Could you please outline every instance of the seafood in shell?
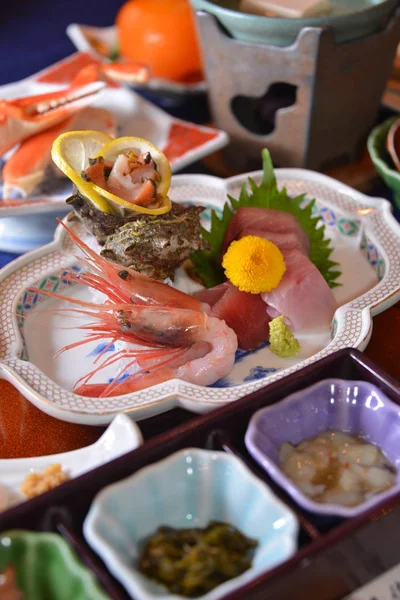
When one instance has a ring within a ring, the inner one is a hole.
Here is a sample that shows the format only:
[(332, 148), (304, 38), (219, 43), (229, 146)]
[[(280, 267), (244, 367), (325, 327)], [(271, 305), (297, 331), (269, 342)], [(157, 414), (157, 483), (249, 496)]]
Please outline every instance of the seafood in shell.
[(203, 249), (207, 243), (201, 238), (200, 214), (204, 208), (196, 206), (185, 206), (172, 202), (171, 211), (163, 215), (152, 216), (139, 213), (124, 217), (104, 213), (88, 203), (77, 193), (66, 201), (74, 207), (76, 216), (82, 221), (86, 229), (95, 236), (99, 244), (104, 246), (101, 255), (110, 260), (121, 265), (130, 267), (155, 279), (163, 280), (168, 277), (173, 279), (175, 270), (196, 250)]

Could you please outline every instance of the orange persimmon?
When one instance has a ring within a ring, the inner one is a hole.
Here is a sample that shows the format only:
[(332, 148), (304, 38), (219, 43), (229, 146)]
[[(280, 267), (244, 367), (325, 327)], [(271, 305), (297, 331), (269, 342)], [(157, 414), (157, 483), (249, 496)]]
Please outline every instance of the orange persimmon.
[(200, 79), (202, 68), (200, 52), (195, 29), (194, 18), (189, 0), (129, 0), (121, 8), (116, 17), (116, 22), (121, 56), (150, 67), (152, 76), (178, 81)]

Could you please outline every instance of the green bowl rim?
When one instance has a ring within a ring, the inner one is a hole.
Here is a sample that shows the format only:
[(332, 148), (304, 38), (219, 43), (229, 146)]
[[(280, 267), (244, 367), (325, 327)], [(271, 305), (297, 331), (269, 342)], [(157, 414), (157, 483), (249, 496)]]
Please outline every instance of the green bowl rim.
[[(394, 9), (396, 4), (396, 0), (382, 0), (376, 4), (370, 4), (367, 8), (344, 14), (331, 17), (330, 22), (326, 24), (326, 20), (324, 17), (302, 18), (294, 18), (289, 20), (304, 26), (312, 27), (317, 26), (335, 25), (340, 24), (350, 17), (378, 10), (384, 5), (388, 5), (392, 4)], [(255, 19), (253, 18), (261, 19), (265, 23), (272, 20), (277, 27), (288, 23), (288, 18), (278, 17), (269, 17), (261, 15), (257, 15), (246, 13), (223, 7), (209, 0), (199, 0), (209, 8), (217, 7), (218, 11), (224, 15), (231, 18), (237, 19), (239, 14), (244, 22), (248, 22)], [(191, 0), (192, 5), (196, 11), (206, 9), (194, 7), (194, 1)], [(210, 14), (214, 14), (212, 10)]]
[(22, 529), (12, 529), (0, 533), (0, 549), (2, 539), (6, 537), (16, 540), (20, 539), (32, 546), (37, 540), (47, 542), (57, 547), (61, 553), (63, 560), (67, 570), (79, 577), (84, 581), (85, 588), (92, 594), (97, 594), (92, 598), (100, 600), (108, 600), (108, 596), (102, 588), (95, 575), (81, 560), (74, 550), (61, 535), (51, 532), (41, 532)]
[(387, 176), (392, 177), (398, 177), (400, 180), (400, 172), (397, 171), (389, 166), (387, 162), (381, 157), (380, 152), (376, 145), (378, 137), (385, 128), (389, 129), (392, 123), (398, 120), (400, 121), (400, 115), (396, 115), (391, 117), (382, 123), (378, 125), (373, 129), (368, 137), (367, 144), (368, 151), (371, 158), (376, 167), (382, 170)]

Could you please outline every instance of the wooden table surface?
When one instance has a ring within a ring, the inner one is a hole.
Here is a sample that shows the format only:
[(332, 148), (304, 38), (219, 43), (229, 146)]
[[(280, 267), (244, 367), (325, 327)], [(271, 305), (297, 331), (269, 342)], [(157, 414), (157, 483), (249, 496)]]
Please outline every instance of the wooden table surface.
[[(73, 450), (94, 443), (105, 429), (100, 427), (83, 426), (67, 423), (53, 418), (40, 411), (24, 398), (12, 385), (0, 379), (0, 458), (10, 458), (45, 455)], [(393, 307), (375, 317), (371, 341), (366, 349), (365, 354), (395, 378), (400, 379), (400, 302)], [(151, 429), (143, 422), (147, 433)], [(182, 411), (175, 411), (181, 416)]]

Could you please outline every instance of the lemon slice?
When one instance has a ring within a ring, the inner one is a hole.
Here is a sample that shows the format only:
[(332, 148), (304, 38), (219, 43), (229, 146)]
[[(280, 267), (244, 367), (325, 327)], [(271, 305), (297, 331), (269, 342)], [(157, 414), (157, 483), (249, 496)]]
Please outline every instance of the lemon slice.
[[(55, 140), (52, 150), (52, 157), (55, 163), (61, 170), (77, 187), (82, 194), (97, 208), (103, 212), (110, 213), (117, 213), (124, 215), (126, 211), (154, 215), (159, 215), (169, 212), (171, 208), (171, 201), (167, 195), (171, 180), (171, 169), (167, 158), (157, 147), (148, 141), (141, 138), (127, 136), (115, 139), (108, 135), (97, 131), (77, 131), (64, 133)], [(149, 152), (156, 165), (161, 178), (157, 185), (157, 192), (162, 198), (160, 207), (154, 208), (149, 208), (131, 203), (92, 183), (85, 181), (82, 177), (82, 172), (89, 166), (89, 158), (95, 158), (101, 156), (108, 160), (115, 161), (119, 154), (133, 151), (137, 154)]]
[(96, 156), (100, 149), (110, 142), (113, 138), (107, 134), (101, 132), (87, 130), (89, 131), (75, 131), (67, 132), (59, 136), (54, 142), (52, 148), (52, 159), (57, 166), (76, 186), (83, 196), (89, 199), (92, 204), (101, 211), (107, 213), (113, 212), (108, 203), (98, 192), (93, 189), (93, 184), (87, 182), (82, 178), (81, 174), (87, 167), (89, 163), (89, 158)]
[(114, 208), (121, 209), (125, 209), (146, 214), (158, 215), (167, 213), (171, 208), (171, 202), (167, 194), (170, 186), (171, 178), (171, 169), (167, 157), (152, 143), (144, 139), (136, 137), (125, 136), (111, 141), (99, 150), (95, 157), (101, 156), (107, 160), (115, 161), (120, 154), (124, 153), (133, 152), (138, 155), (144, 153), (149, 152), (157, 166), (157, 170), (161, 178), (157, 185), (157, 193), (162, 196), (162, 202), (160, 207), (151, 209), (131, 203), (94, 184), (93, 189), (111, 202)]

